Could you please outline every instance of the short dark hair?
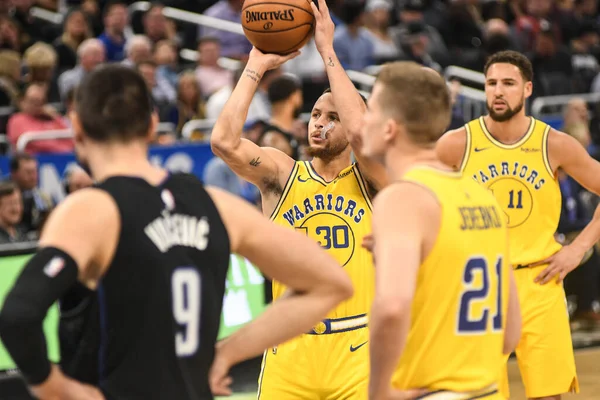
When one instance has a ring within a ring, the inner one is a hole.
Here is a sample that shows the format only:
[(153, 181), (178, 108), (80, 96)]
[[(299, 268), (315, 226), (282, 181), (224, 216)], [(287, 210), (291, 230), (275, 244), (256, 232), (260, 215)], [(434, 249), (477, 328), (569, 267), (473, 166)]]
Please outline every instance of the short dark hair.
[(18, 153), (14, 153), (10, 160), (10, 165), (9, 165), (11, 173), (17, 172), (19, 169), (22, 161), (33, 161), (37, 160), (31, 155), (27, 153), (23, 152), (16, 152)]
[(12, 195), (18, 188), (18, 187), (14, 182), (9, 180), (4, 180), (6, 181), (0, 181), (0, 199), (7, 196)]
[(487, 71), (492, 65), (500, 63), (505, 63), (513, 65), (519, 68), (522, 76), (527, 83), (533, 80), (533, 68), (531, 63), (529, 59), (524, 55), (516, 51), (506, 50), (494, 54), (489, 57), (485, 65), (484, 70), (484, 75), (487, 75)]
[[(332, 93), (331, 88), (330, 89), (329, 87), (325, 89), (321, 95), (327, 94), (328, 93)], [(365, 104), (367, 104), (367, 99), (359, 92), (360, 97), (361, 97)]]
[(82, 80), (75, 94), (75, 109), (86, 135), (94, 141), (103, 142), (115, 141), (126, 142), (138, 138), (146, 137), (151, 125), (153, 110), (153, 105), (151, 95), (143, 78), (135, 69), (119, 64), (108, 64), (96, 68)]
[(114, 7), (121, 6), (125, 8), (127, 8), (127, 3), (123, 0), (109, 0), (105, 5), (103, 9), (103, 15), (106, 16)]
[(276, 103), (287, 100), (291, 96), (302, 88), (301, 82), (293, 76), (288, 75), (284, 74), (273, 79), (268, 88), (268, 98), (271, 103)]

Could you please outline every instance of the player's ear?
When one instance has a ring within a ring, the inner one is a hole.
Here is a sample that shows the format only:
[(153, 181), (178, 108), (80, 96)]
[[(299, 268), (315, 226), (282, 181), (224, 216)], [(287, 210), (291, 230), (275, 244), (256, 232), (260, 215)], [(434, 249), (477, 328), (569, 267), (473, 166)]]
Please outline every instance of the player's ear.
[(157, 130), (159, 122), (159, 117), (156, 111), (154, 111), (151, 116), (151, 122), (149, 127), (149, 131), (147, 133), (147, 137), (149, 142), (154, 142), (157, 136)]
[(401, 127), (394, 119), (390, 118), (388, 118), (385, 123), (383, 128), (383, 136), (385, 143), (391, 143), (396, 140), (395, 139), (398, 134), (398, 132)]
[(69, 114), (69, 117), (71, 124), (73, 135), (73, 139), (75, 143), (79, 143), (83, 142), (83, 127), (76, 111), (72, 110)]
[(525, 83), (524, 92), (524, 96), (525, 98), (529, 98), (531, 96), (532, 92), (532, 83), (533, 82), (529, 81)]

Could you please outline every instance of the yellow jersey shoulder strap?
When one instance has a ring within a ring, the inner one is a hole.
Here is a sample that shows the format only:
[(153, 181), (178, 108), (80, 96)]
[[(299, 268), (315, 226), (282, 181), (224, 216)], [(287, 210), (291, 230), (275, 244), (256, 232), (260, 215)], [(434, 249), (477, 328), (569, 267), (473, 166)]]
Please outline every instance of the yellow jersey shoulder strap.
[(428, 166), (417, 166), (408, 171), (402, 178), (401, 181), (410, 182), (417, 184), (431, 191), (440, 203), (444, 197), (448, 195), (447, 190), (447, 182), (458, 179), (460, 180), (462, 176), (462, 172), (447, 171)]

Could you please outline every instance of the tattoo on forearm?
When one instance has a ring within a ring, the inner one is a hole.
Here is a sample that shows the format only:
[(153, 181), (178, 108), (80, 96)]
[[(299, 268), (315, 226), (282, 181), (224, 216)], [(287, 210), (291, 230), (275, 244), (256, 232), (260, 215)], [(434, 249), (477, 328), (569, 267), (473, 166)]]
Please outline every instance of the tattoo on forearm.
[(254, 167), (256, 167), (260, 165), (261, 164), (260, 157), (255, 157), (257, 158), (252, 159), (249, 164)]
[(333, 67), (335, 65), (332, 59), (332, 57), (328, 57), (328, 61), (327, 65)]
[(262, 77), (260, 74), (255, 71), (250, 69), (246, 69), (245, 72), (247, 77), (251, 79), (256, 82), (259, 82)]

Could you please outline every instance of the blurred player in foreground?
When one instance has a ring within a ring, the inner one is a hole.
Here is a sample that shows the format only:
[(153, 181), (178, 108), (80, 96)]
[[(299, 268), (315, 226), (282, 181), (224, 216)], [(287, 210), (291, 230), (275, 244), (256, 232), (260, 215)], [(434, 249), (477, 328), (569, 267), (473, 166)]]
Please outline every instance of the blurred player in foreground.
[[(97, 69), (85, 78), (77, 92), (72, 120), (78, 157), (98, 183), (95, 187), (78, 190), (61, 203), (48, 220), (39, 243), (40, 249), (28, 263), (7, 297), (0, 315), (0, 337), (35, 395), (43, 399), (212, 399), (212, 392), (229, 393), (227, 372), (231, 365), (259, 354), (267, 348), (306, 331), (352, 293), (351, 282), (339, 265), (312, 241), (271, 223), (247, 203), (221, 191), (204, 187), (193, 175), (173, 174), (151, 165), (147, 157), (148, 145), (154, 136), (157, 120), (145, 82), (139, 74), (127, 67), (111, 65)], [(100, 330), (98, 387), (84, 385), (66, 376), (47, 359), (42, 323), (47, 309), (79, 280), (89, 288), (97, 291)], [(230, 252), (245, 256), (266, 274), (281, 281), (291, 288), (289, 295), (275, 303), (258, 318), (221, 343), (215, 351)]]
[[(440, 159), (490, 190), (497, 199), (510, 232), (510, 251), (523, 317), (523, 334), (516, 350), (518, 364), (528, 398), (559, 400), (563, 393), (579, 391), (566, 298), (562, 282), (566, 275), (579, 265), (586, 252), (600, 239), (600, 207), (595, 211), (593, 219), (571, 244), (562, 247), (554, 238), (561, 213), (561, 192), (556, 173), (561, 169), (593, 193), (600, 194), (600, 164), (592, 158), (577, 140), (526, 114), (524, 104), (532, 92), (533, 68), (527, 57), (515, 51), (494, 53), (488, 60), (485, 69), (485, 89), (488, 114), (469, 122), (462, 128), (445, 133), (436, 146)], [(506, 367), (503, 374), (502, 390), (505, 397), (510, 397)]]
[(422, 398), (433, 399), (499, 399), (498, 382), (503, 356), (515, 348), (520, 332), (520, 319), (516, 289), (508, 258), (508, 233), (501, 211), (493, 195), (471, 179), (451, 170), (436, 158), (435, 143), (450, 123), (450, 100), (445, 81), (434, 71), (409, 62), (386, 64), (379, 74), (370, 97), (363, 127), (363, 154), (385, 164), (390, 183), (375, 199), (373, 218), (374, 255), (376, 262), (376, 290), (371, 312), (370, 353), (370, 399), (377, 400)]
[[(316, 241), (341, 264), (352, 280), (356, 295), (335, 309), (320, 323), (306, 333), (265, 353), (260, 377), (258, 398), (262, 400), (347, 399), (359, 400), (367, 398), (368, 374), (368, 312), (373, 298), (374, 276), (372, 257), (361, 245), (363, 238), (371, 231), (371, 194), (386, 181), (383, 167), (362, 157), (356, 148), (365, 102), (349, 79), (333, 51), (334, 26), (324, 0), (319, 0), (319, 9), (311, 2), (316, 19), (315, 41), (326, 67), (331, 86), (314, 104), (308, 126), (311, 161), (296, 161), (277, 149), (258, 146), (240, 136), (252, 97), (264, 72), (277, 67), (289, 59), (253, 49), (244, 72), (213, 129), (211, 143), (213, 150), (241, 177), (257, 186), (261, 190), (263, 210), (276, 223)], [(273, 299), (285, 293), (285, 285), (273, 280)], [(351, 152), (356, 152), (357, 163), (352, 163)], [(289, 245), (279, 249), (285, 253)]]

